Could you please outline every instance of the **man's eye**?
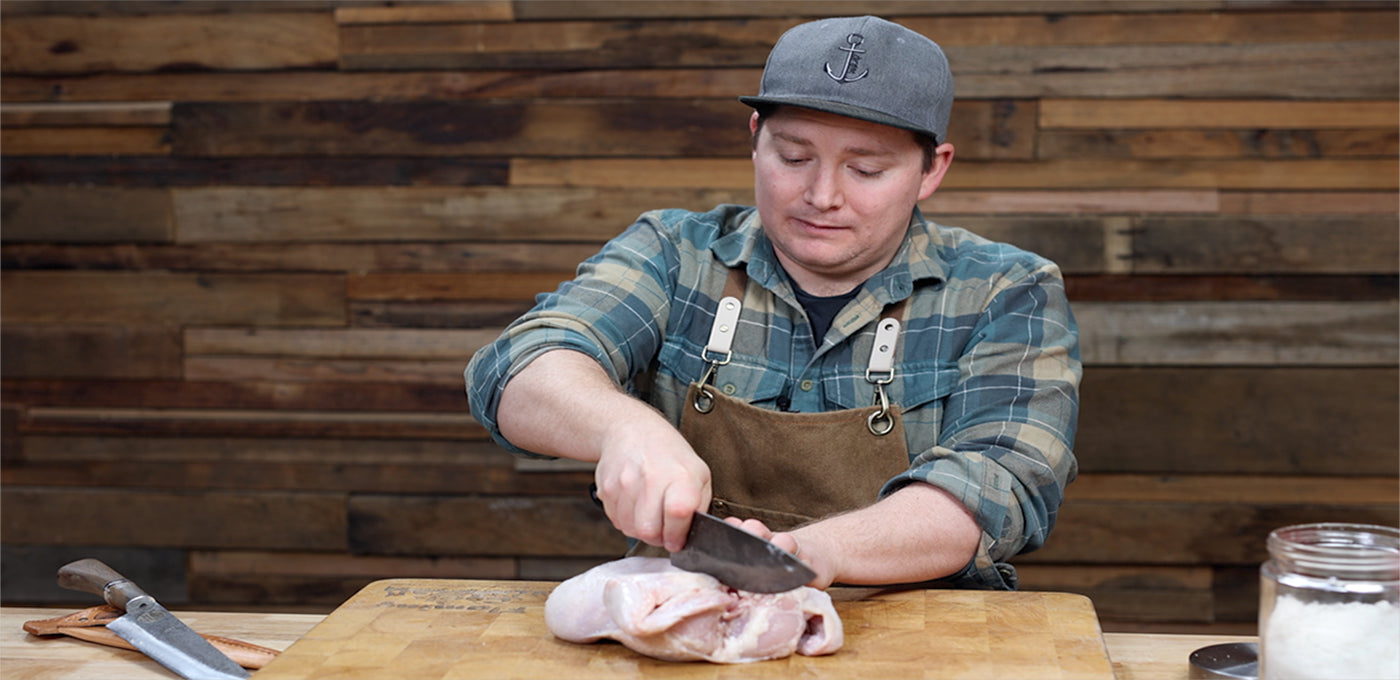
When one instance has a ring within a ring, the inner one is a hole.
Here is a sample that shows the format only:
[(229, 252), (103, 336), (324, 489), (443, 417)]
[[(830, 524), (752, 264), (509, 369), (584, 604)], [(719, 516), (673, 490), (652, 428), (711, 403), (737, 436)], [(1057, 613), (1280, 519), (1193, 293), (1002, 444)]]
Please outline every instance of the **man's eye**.
[(859, 168), (852, 168), (859, 176), (867, 178), (877, 178), (883, 174), (883, 170), (866, 170)]
[(793, 157), (781, 155), (779, 157), (784, 164), (791, 165), (798, 165), (805, 161), (806, 159), (802, 157)]

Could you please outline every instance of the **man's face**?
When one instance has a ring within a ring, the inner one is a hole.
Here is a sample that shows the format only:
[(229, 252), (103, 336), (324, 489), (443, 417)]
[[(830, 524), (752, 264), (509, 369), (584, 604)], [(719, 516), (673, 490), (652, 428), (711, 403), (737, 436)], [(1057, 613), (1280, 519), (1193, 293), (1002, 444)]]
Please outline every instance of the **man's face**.
[[(939, 145), (929, 172), (923, 172), (924, 153), (911, 131), (802, 108), (782, 107), (766, 117), (753, 147), (756, 201), (764, 229), (785, 269), (801, 288), (814, 295), (829, 296), (850, 291), (891, 262), (904, 237), (913, 207), (936, 189), (953, 157), (952, 145)], [(757, 114), (751, 120), (751, 131), (757, 128)]]

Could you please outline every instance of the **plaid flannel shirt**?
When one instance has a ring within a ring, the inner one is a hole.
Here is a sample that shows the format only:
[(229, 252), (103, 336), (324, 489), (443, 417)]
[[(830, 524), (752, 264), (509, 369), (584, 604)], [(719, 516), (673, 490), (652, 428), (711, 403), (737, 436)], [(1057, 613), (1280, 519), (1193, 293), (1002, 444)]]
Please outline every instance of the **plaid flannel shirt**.
[(551, 349), (570, 348), (597, 359), (618, 384), (629, 386), (678, 426), (688, 385), (702, 377), (706, 364), (701, 355), (731, 267), (745, 267), (749, 281), (730, 363), (719, 368), (714, 384), (726, 394), (775, 410), (781, 396), (798, 413), (860, 408), (872, 404), (873, 390), (865, 375), (875, 327), (885, 306), (908, 298), (888, 397), (901, 408), (910, 457), (909, 470), (885, 483), (881, 497), (915, 480), (949, 491), (969, 509), (984, 532), (976, 558), (947, 582), (968, 587), (1015, 588), (1015, 572), (1004, 560), (1041, 546), (1052, 529), (1065, 487), (1077, 474), (1073, 448), (1081, 370), (1076, 329), (1057, 265), (1035, 254), (927, 221), (916, 208), (904, 242), (891, 264), (868, 280), (818, 343), (752, 207), (723, 205), (704, 213), (675, 210), (650, 211), (578, 268), (576, 279), (537, 297), (536, 306), (473, 357), (465, 372), (470, 410), (504, 448), (526, 454), (500, 436), (495, 413), (504, 384), (535, 357)]

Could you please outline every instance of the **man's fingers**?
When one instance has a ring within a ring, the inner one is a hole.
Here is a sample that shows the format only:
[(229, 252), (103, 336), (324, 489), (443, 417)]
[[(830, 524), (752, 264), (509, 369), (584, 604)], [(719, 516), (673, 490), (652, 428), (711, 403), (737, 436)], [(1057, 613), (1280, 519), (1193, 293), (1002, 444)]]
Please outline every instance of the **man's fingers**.
[(784, 532), (779, 532), (772, 535), (769, 539), (773, 544), (800, 559), (801, 555), (800, 545), (796, 539), (792, 534)]
[(768, 540), (774, 534), (762, 522), (756, 519), (741, 519), (734, 517), (727, 517), (725, 521), (763, 539)]
[(677, 482), (668, 487), (661, 511), (664, 523), (663, 534), (663, 545), (668, 551), (675, 552), (684, 547), (689, 528), (695, 512), (701, 509), (699, 494), (691, 485)]

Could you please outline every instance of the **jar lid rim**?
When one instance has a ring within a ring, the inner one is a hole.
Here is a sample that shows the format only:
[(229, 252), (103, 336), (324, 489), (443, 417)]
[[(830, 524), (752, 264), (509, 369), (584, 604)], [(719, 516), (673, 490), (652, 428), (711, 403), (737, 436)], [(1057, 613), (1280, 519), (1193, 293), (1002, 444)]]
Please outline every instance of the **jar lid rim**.
[(1400, 529), (1377, 525), (1334, 523), (1317, 523), (1282, 527), (1271, 532), (1267, 541), (1270, 554), (1307, 568), (1318, 569), (1335, 569), (1344, 571), (1379, 570), (1385, 573), (1395, 572), (1400, 575)]

